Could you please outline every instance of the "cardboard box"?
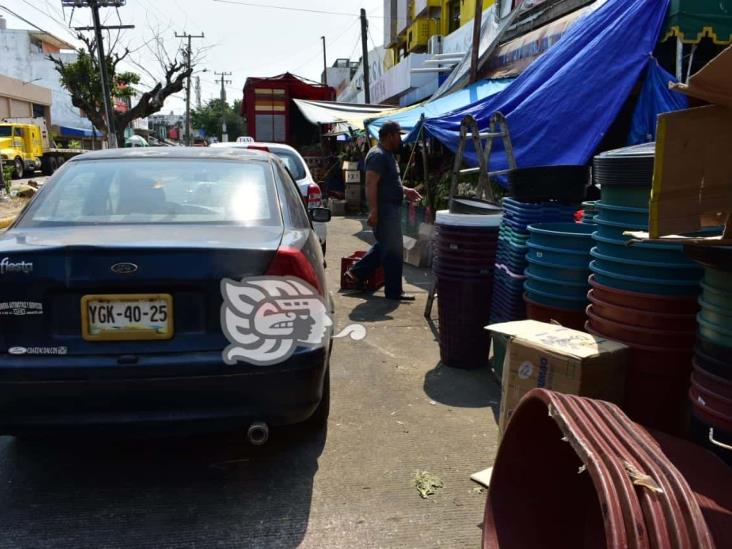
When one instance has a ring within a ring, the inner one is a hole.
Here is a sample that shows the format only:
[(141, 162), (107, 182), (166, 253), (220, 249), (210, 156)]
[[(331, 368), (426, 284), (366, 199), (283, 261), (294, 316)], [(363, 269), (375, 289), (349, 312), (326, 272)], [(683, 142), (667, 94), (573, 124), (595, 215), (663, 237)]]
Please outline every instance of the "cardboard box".
[(625, 372), (629, 349), (623, 344), (564, 327), (530, 320), (489, 325), (486, 330), (508, 336), (508, 344), (503, 366), (502, 383), (502, 395), (499, 425), (500, 433), (504, 432), (509, 419), (523, 396), (532, 389), (539, 387), (567, 394), (573, 394), (618, 403), (622, 402), (625, 380)]
[(347, 171), (358, 171), (358, 162), (350, 161), (344, 161), (342, 164), (342, 170)]
[(407, 236), (403, 236), (403, 261), (408, 264), (417, 267), (423, 268), (431, 266), (432, 256), (432, 246), (430, 241), (420, 240)]
[(344, 216), (346, 212), (346, 201), (337, 199), (330, 199), (330, 207), (332, 216)]
[(732, 210), (732, 158), (730, 146), (732, 142), (732, 73), (732, 47), (725, 50), (689, 79), (688, 84), (676, 84), (671, 88), (713, 105), (660, 114), (658, 120), (653, 188), (651, 194), (649, 218), (649, 237), (655, 239), (669, 235), (681, 235), (695, 232), (705, 227), (727, 224), (724, 238), (732, 241), (732, 220), (727, 219)]
[(345, 193), (346, 203), (348, 207), (360, 207), (361, 202), (362, 190), (362, 186), (359, 184), (352, 184), (346, 184)]
[(361, 171), (352, 171), (344, 171), (344, 178), (346, 183), (361, 183)]

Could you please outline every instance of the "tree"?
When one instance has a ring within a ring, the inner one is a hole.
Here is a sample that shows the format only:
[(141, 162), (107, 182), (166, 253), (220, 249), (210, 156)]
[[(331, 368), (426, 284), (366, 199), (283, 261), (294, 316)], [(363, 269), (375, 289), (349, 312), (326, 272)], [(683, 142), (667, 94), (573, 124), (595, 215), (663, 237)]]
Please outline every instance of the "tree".
[(193, 127), (203, 129), (206, 135), (210, 137), (215, 135), (220, 141), (222, 137), (222, 113), (224, 113), (229, 140), (234, 140), (241, 135), (246, 134), (244, 120), (240, 115), (240, 110), (241, 100), (235, 100), (231, 106), (226, 102), (222, 103), (221, 99), (212, 99), (205, 104), (201, 109), (196, 109), (192, 111), (192, 123)]
[[(74, 106), (82, 110), (97, 130), (107, 135), (108, 129), (104, 112), (104, 106), (98, 58), (95, 41), (80, 34), (78, 38), (84, 43), (84, 47), (78, 49), (77, 59), (73, 62), (66, 62), (49, 54), (49, 58), (55, 65), (55, 69), (60, 75), (62, 84), (70, 94)], [(188, 69), (186, 63), (175, 59), (166, 58), (159, 57), (164, 73), (164, 81), (159, 81), (149, 90), (138, 95), (136, 104), (122, 113), (114, 109), (113, 116), (118, 144), (124, 143), (124, 130), (134, 120), (147, 117), (161, 110), (167, 97), (182, 90), (186, 79), (193, 71), (193, 62)], [(140, 83), (140, 76), (134, 72), (124, 71), (118, 72), (118, 65), (131, 53), (127, 47), (122, 54), (116, 53), (114, 43), (105, 56), (110, 81), (112, 98), (126, 98), (132, 100), (137, 93), (134, 87)]]

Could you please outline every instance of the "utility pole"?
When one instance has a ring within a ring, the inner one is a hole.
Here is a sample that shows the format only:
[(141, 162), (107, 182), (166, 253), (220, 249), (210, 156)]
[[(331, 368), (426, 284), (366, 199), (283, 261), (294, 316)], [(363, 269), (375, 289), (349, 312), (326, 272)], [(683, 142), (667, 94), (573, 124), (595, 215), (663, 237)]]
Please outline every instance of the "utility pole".
[(326, 45), (325, 36), (321, 36), (323, 52), (323, 85), (328, 86), (327, 66), (326, 53)]
[(228, 138), (226, 122), (226, 96), (225, 85), (226, 83), (231, 84), (231, 80), (226, 80), (225, 77), (233, 74), (230, 72), (215, 72), (215, 75), (221, 76), (220, 83), (221, 81), (221, 90), (220, 95), (222, 106), (222, 137), (221, 142), (224, 143), (228, 142)]
[(475, 7), (475, 13), (473, 29), (472, 46), (469, 83), (473, 83), (477, 81), (478, 73), (479, 53), (481, 30), (482, 22), (483, 4), (483, 0), (476, 0)]
[[(185, 123), (186, 145), (190, 147), (192, 143), (191, 138), (190, 100), (191, 92), (191, 77), (190, 73), (187, 79), (186, 92), (186, 110)], [(184, 31), (182, 34), (175, 33), (176, 38), (187, 38), (187, 46), (185, 53), (187, 68), (190, 72), (191, 66), (192, 48), (191, 43), (192, 39), (204, 38), (205, 37), (203, 33), (199, 35), (193, 35), (189, 34)]]
[(368, 21), (366, 15), (366, 10), (362, 8), (360, 11), (361, 27), (362, 49), (363, 75), (365, 103), (370, 105), (370, 77), (369, 72), (368, 49), (367, 35), (368, 31)]
[(102, 29), (127, 29), (134, 28), (134, 25), (105, 26), (101, 25), (99, 13), (99, 8), (104, 7), (113, 7), (118, 8), (126, 5), (126, 0), (62, 0), (63, 7), (90, 7), (92, 12), (93, 27), (79, 27), (74, 29), (78, 31), (87, 30), (94, 30), (98, 56), (98, 61), (100, 66), (101, 84), (106, 121), (107, 121), (107, 139), (108, 147), (113, 148), (118, 147), (115, 124), (113, 116), (113, 108), (111, 102), (111, 87), (103, 44)]

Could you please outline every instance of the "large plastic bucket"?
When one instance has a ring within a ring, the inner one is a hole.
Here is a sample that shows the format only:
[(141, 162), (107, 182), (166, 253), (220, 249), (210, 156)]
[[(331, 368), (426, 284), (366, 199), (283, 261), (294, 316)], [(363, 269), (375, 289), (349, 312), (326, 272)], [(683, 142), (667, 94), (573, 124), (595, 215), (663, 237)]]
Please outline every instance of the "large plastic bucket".
[(604, 302), (623, 307), (669, 314), (696, 314), (699, 308), (695, 291), (688, 295), (668, 296), (646, 293), (615, 288), (601, 283), (593, 274), (588, 280), (595, 297)]
[(608, 255), (600, 252), (597, 248), (592, 248), (590, 254), (600, 265), (613, 272), (623, 275), (629, 275), (648, 279), (677, 280), (685, 283), (692, 282), (697, 285), (704, 272), (696, 265), (690, 262), (655, 262)]
[(625, 394), (622, 408), (633, 420), (645, 426), (672, 434), (681, 434), (686, 405), (689, 380), (692, 364), (692, 349), (680, 349), (638, 345), (618, 338), (592, 327), (589, 320), (584, 329), (591, 334), (622, 342), (630, 347), (629, 359), (626, 371)]
[(603, 318), (625, 325), (653, 329), (662, 329), (675, 331), (694, 332), (697, 326), (695, 314), (674, 314), (638, 309), (606, 302), (598, 298), (594, 289), (588, 293), (588, 298), (596, 314)]
[(583, 284), (586, 292), (588, 285), (587, 280), (590, 274), (589, 267), (589, 263), (582, 268), (573, 268), (551, 262), (544, 259), (538, 259), (529, 257), (528, 260), (533, 275), (547, 279), (564, 281), (568, 283), (574, 283)]
[(700, 338), (697, 342), (697, 346), (695, 349), (694, 355), (696, 363), (700, 369), (704, 370), (717, 377), (732, 382), (732, 362), (722, 361), (706, 353), (703, 349), (703, 340)]

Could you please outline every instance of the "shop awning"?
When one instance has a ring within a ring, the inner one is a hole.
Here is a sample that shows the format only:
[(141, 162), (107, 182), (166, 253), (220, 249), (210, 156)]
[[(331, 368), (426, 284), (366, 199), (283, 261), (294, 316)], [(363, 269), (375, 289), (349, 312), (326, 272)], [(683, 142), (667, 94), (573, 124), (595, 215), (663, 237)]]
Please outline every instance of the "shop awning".
[[(503, 92), (446, 116), (425, 121), (425, 130), (453, 151), (457, 150), (461, 120), (467, 115), (475, 116), (481, 129), (487, 128), (493, 112), (502, 112), (507, 118), (517, 165), (523, 167), (570, 164), (587, 164), (645, 69), (663, 26), (669, 0), (608, 0), (605, 4), (575, 23), (556, 44), (533, 63)], [(491, 169), (506, 169), (507, 163), (502, 144), (496, 139), (491, 160)], [(478, 164), (471, 144), (466, 145), (466, 160), (473, 165)]]
[(397, 121), (408, 135), (403, 140), (408, 142), (417, 139), (421, 118), (433, 118), (441, 116), (491, 96), (505, 89), (514, 80), (510, 79), (500, 79), (498, 80), (482, 80), (451, 94), (446, 95), (434, 100), (427, 101), (409, 108), (375, 119), (367, 121), (368, 129), (371, 136), (377, 139), (379, 130), (386, 121)]
[(308, 121), (315, 125), (337, 124), (339, 133), (348, 133), (348, 129), (363, 129), (365, 120), (397, 109), (387, 105), (377, 105), (342, 103), (327, 101), (320, 101), (293, 99), (294, 102)]
[(94, 136), (101, 137), (102, 135), (101, 133), (95, 130), (80, 128), (71, 127), (65, 126), (59, 126), (59, 134), (63, 137), (68, 137), (91, 138)]
[(664, 40), (673, 36), (679, 36), (684, 43), (699, 43), (703, 37), (708, 36), (717, 44), (724, 45), (732, 43), (732, 7), (729, 1), (721, 0), (671, 0), (668, 18), (666, 24), (667, 31)]

